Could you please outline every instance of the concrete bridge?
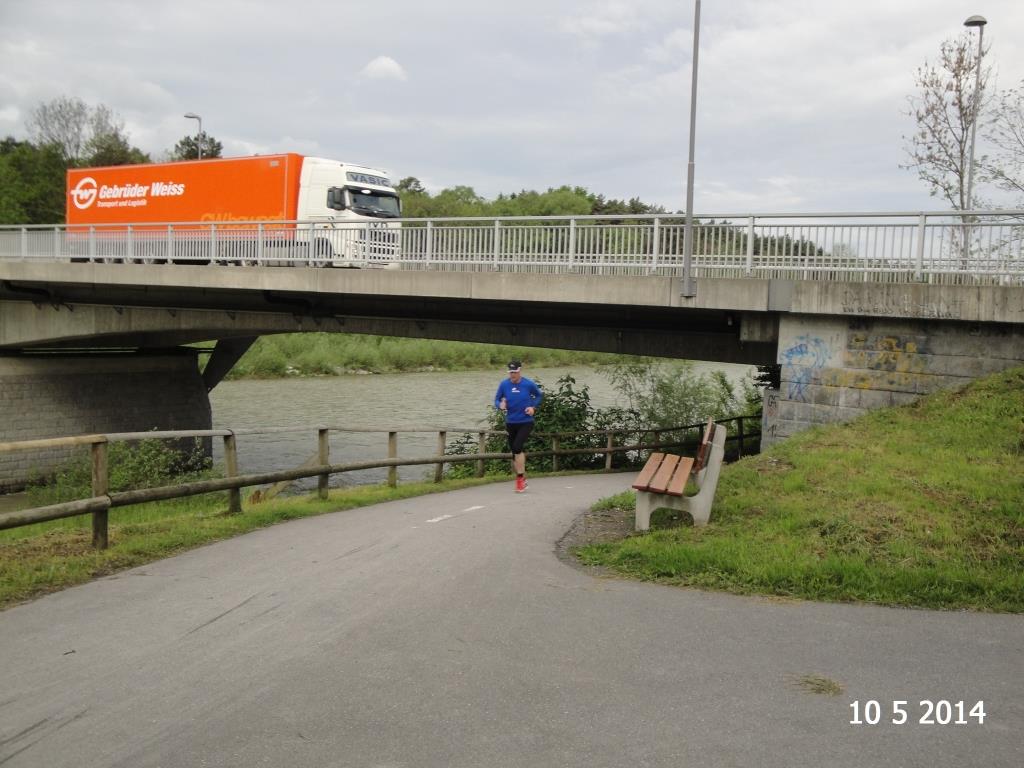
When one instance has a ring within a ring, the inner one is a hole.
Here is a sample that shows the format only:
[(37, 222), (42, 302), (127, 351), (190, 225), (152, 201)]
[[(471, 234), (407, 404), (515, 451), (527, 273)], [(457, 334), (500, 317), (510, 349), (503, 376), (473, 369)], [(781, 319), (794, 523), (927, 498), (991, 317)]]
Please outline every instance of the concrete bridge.
[[(300, 243), (270, 258), (241, 258), (239, 234), (192, 233), (189, 249), (161, 234), (168, 251), (137, 259), (139, 232), (83, 233), (19, 228), (0, 231), (0, 441), (96, 431), (205, 428), (212, 422), (207, 395), (258, 335), (287, 332), (349, 332), (601, 351), (722, 362), (782, 365), (782, 387), (766, 400), (766, 443), (817, 423), (846, 420), (874, 408), (896, 404), (1024, 361), (1024, 260), (1020, 252), (1022, 211), (973, 218), (968, 237), (959, 219), (937, 223), (918, 213), (907, 223), (789, 224), (701, 225), (693, 265), (695, 295), (685, 295), (678, 225), (672, 217), (601, 219), (404, 222), (400, 250), (371, 252), (387, 269), (320, 269)], [(203, 375), (183, 343), (219, 340)], [(22, 465), (0, 469), (9, 482), (44, 457), (26, 456)]]

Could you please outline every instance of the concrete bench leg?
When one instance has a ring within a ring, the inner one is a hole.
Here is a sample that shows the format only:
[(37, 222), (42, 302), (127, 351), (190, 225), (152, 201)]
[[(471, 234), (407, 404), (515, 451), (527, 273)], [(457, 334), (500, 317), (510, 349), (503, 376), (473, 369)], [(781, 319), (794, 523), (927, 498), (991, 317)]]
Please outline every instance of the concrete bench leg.
[(652, 502), (652, 498), (653, 494), (645, 491), (636, 491), (635, 531), (649, 531), (650, 519), (652, 513), (655, 508)]
[(666, 508), (681, 511), (686, 511), (687, 498), (665, 494), (642, 491), (636, 491), (636, 508), (635, 531), (645, 531), (649, 530), (651, 513), (658, 508)]

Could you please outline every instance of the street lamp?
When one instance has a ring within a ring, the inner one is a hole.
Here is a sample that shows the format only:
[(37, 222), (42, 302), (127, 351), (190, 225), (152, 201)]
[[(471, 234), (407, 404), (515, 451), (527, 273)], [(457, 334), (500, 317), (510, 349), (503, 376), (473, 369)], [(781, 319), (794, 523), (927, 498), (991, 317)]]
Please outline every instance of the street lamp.
[[(975, 146), (976, 131), (980, 102), (980, 84), (983, 31), (987, 21), (983, 16), (973, 15), (963, 22), (966, 27), (977, 27), (979, 32), (976, 66), (976, 78), (973, 99), (971, 138), (968, 163), (967, 184), (965, 207), (969, 210), (973, 208), (973, 181)], [(970, 218), (965, 219), (968, 223), (964, 230), (963, 257), (963, 268), (966, 269), (970, 253), (970, 242), (972, 235), (970, 227)]]
[(686, 209), (686, 222), (684, 234), (683, 274), (682, 297), (692, 297), (697, 295), (692, 276), (693, 234), (693, 201), (696, 109), (700, 10), (701, 0), (695, 0), (694, 34), (692, 66), (690, 116), (689, 149), (687, 176)]
[(198, 155), (198, 159), (202, 160), (202, 140), (203, 136), (202, 129), (202, 119), (200, 115), (192, 112), (184, 113), (184, 117), (188, 119), (194, 119), (198, 121), (197, 149)]
[(978, 51), (976, 63), (976, 78), (974, 92), (971, 137), (968, 171), (966, 208), (973, 208), (972, 188), (973, 180), (975, 145), (976, 129), (980, 104), (980, 84), (983, 31), (987, 21), (983, 16), (973, 15), (963, 22), (966, 27), (977, 27), (979, 32), (978, 41)]

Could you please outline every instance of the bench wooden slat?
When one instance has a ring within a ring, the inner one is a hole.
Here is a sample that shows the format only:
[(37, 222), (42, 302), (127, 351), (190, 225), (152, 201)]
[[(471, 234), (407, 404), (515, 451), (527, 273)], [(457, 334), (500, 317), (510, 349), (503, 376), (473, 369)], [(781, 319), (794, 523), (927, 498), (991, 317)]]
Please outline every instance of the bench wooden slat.
[(679, 461), (680, 457), (676, 455), (669, 454), (664, 456), (660, 466), (648, 486), (649, 492), (661, 493), (665, 493), (674, 472)]
[(637, 490), (646, 491), (651, 480), (657, 471), (664, 457), (664, 453), (655, 453), (651, 454), (632, 487)]
[(694, 462), (693, 458), (685, 457), (680, 457), (679, 461), (668, 485), (666, 492), (670, 495), (683, 496)]

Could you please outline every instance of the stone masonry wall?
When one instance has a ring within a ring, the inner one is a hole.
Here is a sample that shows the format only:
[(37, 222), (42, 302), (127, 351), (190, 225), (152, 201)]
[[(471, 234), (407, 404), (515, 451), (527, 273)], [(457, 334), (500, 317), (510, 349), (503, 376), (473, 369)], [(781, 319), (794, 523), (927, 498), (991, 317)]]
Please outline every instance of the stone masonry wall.
[[(144, 356), (138, 355), (25, 357), (0, 357), (0, 442), (5, 442), (96, 433), (184, 429), (209, 429), (211, 424), (210, 402), (193, 354)], [(18, 488), (35, 473), (45, 473), (69, 457), (70, 449), (0, 453), (0, 489)]]
[(762, 448), (816, 424), (847, 421), (873, 409), (912, 402), (923, 394), (964, 385), (976, 378), (1024, 363), (1024, 329), (1018, 326), (899, 320), (883, 318), (849, 320), (841, 318), (812, 316), (783, 316), (780, 321), (778, 362), (781, 366), (781, 386), (766, 414)]

